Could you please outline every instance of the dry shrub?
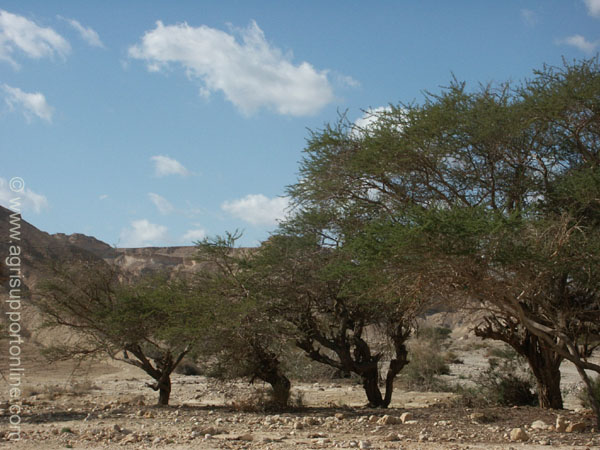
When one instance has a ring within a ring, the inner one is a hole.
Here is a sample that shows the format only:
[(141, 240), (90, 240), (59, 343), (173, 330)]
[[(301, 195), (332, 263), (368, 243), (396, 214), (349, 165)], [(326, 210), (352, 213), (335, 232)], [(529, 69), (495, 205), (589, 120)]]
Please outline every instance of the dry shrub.
[(408, 354), (409, 364), (402, 371), (400, 375), (400, 380), (409, 390), (428, 391), (441, 391), (448, 390), (448, 386), (439, 376), (450, 374), (449, 362), (456, 360), (456, 355), (450, 352), (445, 351), (441, 351), (442, 343), (447, 339), (449, 334), (444, 328), (426, 328), (419, 331), (414, 339), (409, 342), (408, 347)]
[[(588, 408), (592, 407), (587, 389), (584, 389), (578, 392), (577, 397), (583, 407)], [(592, 389), (592, 394), (599, 403), (600, 401), (600, 375), (595, 378), (596, 379), (591, 379)]]

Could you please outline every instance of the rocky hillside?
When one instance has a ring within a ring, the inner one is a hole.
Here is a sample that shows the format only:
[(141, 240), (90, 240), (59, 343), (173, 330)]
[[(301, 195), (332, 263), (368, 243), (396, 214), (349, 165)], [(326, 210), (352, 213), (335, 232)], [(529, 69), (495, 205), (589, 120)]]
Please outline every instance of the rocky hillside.
[(68, 235), (61, 233), (49, 234), (40, 230), (25, 220), (19, 220), (20, 228), (16, 228), (17, 218), (10, 210), (0, 206), (0, 278), (5, 280), (7, 273), (5, 262), (11, 243), (10, 235), (18, 232), (20, 240), (13, 239), (12, 245), (19, 244), (21, 248), (21, 266), (23, 278), (27, 286), (32, 287), (52, 262), (73, 262), (79, 260), (101, 260), (118, 266), (133, 276), (138, 276), (158, 272), (169, 273), (192, 272), (199, 270), (202, 265), (193, 260), (196, 250), (194, 246), (130, 248), (115, 248), (93, 237), (78, 233)]
[[(29, 304), (28, 299), (38, 283), (50, 273), (53, 264), (76, 264), (81, 261), (114, 264), (134, 278), (156, 272), (172, 274), (191, 273), (201, 269), (204, 265), (196, 262), (193, 258), (196, 251), (194, 246), (180, 247), (115, 248), (93, 237), (78, 233), (70, 235), (59, 234), (50, 234), (40, 230), (10, 210), (0, 206), (0, 313), (3, 313), (6, 306), (4, 301), (8, 295), (8, 282), (10, 273), (16, 274), (17, 264), (20, 270), (22, 286), (20, 294), (22, 301), (22, 315), (24, 328), (30, 328), (39, 322), (37, 311)], [(10, 261), (6, 261), (12, 246), (18, 246), (21, 253)]]

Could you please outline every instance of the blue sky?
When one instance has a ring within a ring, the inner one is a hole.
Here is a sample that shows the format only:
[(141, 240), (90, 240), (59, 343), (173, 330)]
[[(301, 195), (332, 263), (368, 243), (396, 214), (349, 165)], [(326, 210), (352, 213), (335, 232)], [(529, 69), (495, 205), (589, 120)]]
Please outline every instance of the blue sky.
[(19, 176), (27, 183), (22, 196), (24, 218), (46, 232), (87, 233), (115, 246), (190, 245), (199, 238), (237, 229), (245, 230), (242, 245), (256, 245), (273, 231), (286, 208), (285, 187), (294, 183), (309, 129), (318, 129), (346, 110), (351, 120), (360, 120), (364, 111), (400, 102), (422, 101), (424, 90), (436, 92), (454, 76), (474, 87), (480, 82), (521, 81), (544, 64), (561, 65), (561, 61), (593, 57), (600, 48), (600, 0), (416, 1), (181, 1), (51, 1), (3, 0), (0, 6), (0, 204), (6, 205), (13, 196), (8, 181)]

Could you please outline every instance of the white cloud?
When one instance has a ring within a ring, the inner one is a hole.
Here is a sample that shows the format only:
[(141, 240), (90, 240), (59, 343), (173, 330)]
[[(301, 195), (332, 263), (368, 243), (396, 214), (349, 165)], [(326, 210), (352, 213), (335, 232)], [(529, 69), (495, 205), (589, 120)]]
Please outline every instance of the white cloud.
[(17, 50), (24, 52), (28, 57), (36, 59), (44, 57), (53, 57), (55, 54), (63, 57), (70, 52), (70, 45), (63, 37), (50, 28), (41, 27), (24, 17), (0, 10), (0, 59), (5, 60), (18, 69), (19, 65), (13, 58), (13, 54)]
[(336, 74), (336, 79), (338, 83), (339, 84), (343, 86), (353, 88), (357, 88), (361, 86), (361, 83), (350, 76), (345, 75), (341, 74)]
[(206, 236), (206, 231), (203, 229), (189, 229), (182, 237), (182, 241), (187, 242), (194, 242), (199, 241), (205, 238)]
[(559, 42), (569, 45), (573, 46), (584, 52), (589, 53), (593, 53), (598, 45), (598, 42), (590, 42), (586, 40), (584, 36), (578, 35), (575, 35), (568, 37)]
[(132, 221), (129, 228), (123, 229), (120, 235), (121, 247), (140, 247), (164, 243), (167, 238), (167, 227), (165, 226), (154, 224), (145, 219)]
[(7, 208), (11, 208), (11, 200), (14, 202), (18, 197), (21, 210), (26, 211), (31, 211), (39, 214), (40, 212), (48, 207), (48, 202), (46, 197), (33, 191), (26, 187), (25, 186), (21, 192), (15, 192), (10, 189), (9, 182), (0, 176), (0, 204)]
[(101, 201), (106, 199), (110, 197), (109, 196), (108, 194), (102, 194), (99, 196), (99, 200), (101, 200)]
[(314, 114), (335, 99), (327, 75), (327, 71), (317, 71), (306, 61), (294, 66), (289, 55), (285, 55), (266, 40), (263, 32), (253, 20), (248, 28), (237, 31), (241, 38), (240, 43), (233, 34), (205, 26), (191, 27), (186, 23), (166, 26), (159, 20), (154, 30), (147, 31), (139, 44), (129, 48), (129, 55), (134, 58), (145, 60), (149, 71), (159, 71), (174, 63), (180, 64), (190, 78), (198, 78), (203, 84), (200, 91), (204, 97), (209, 93), (219, 91), (246, 115), (264, 107), (282, 114), (300, 116)]
[(286, 211), (289, 206), (289, 197), (276, 197), (271, 199), (261, 194), (251, 194), (241, 199), (224, 202), (220, 208), (229, 213), (233, 216), (255, 225), (275, 225), (286, 216)]
[(4, 99), (11, 110), (19, 109), (24, 115), (28, 122), (32, 120), (32, 116), (36, 116), (48, 122), (52, 121), (53, 108), (48, 105), (44, 95), (38, 92), (32, 93), (28, 93), (21, 90), (21, 89), (3, 84), (2, 89), (5, 93)]
[(351, 132), (352, 135), (356, 137), (360, 137), (364, 135), (363, 134), (373, 130), (376, 125), (378, 120), (387, 114), (391, 113), (392, 109), (388, 106), (383, 107), (371, 108), (367, 109), (361, 117), (354, 122)]
[(534, 11), (527, 9), (522, 9), (520, 12), (521, 18), (525, 24), (530, 25), (528, 26), (533, 26), (538, 22), (538, 18), (536, 13)]
[(170, 202), (163, 197), (157, 194), (153, 193), (149, 193), (148, 195), (150, 199), (155, 206), (162, 215), (166, 215), (174, 211), (174, 208)]
[(585, 3), (588, 10), (589, 15), (600, 18), (600, 0), (584, 0), (584, 4)]
[(176, 160), (164, 155), (157, 155), (150, 158), (155, 164), (155, 176), (162, 177), (170, 175), (175, 175), (186, 176), (191, 173), (180, 163)]
[(84, 27), (81, 23), (74, 19), (67, 19), (63, 19), (68, 22), (73, 28), (79, 32), (82, 39), (86, 41), (90, 45), (96, 47), (104, 48), (104, 45), (101, 40), (97, 32), (90, 27)]

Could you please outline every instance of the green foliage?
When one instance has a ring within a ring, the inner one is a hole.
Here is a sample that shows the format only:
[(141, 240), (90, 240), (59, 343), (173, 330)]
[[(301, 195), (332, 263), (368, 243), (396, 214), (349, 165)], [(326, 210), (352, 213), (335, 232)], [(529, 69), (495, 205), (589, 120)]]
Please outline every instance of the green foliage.
[(168, 279), (164, 277), (145, 278), (134, 283), (127, 283), (115, 269), (104, 263), (75, 265), (65, 268), (55, 268), (54, 275), (44, 282), (34, 300), (46, 318), (46, 326), (71, 328), (74, 338), (46, 349), (46, 354), (53, 359), (83, 358), (106, 354), (142, 369), (156, 381), (152, 387), (160, 392), (159, 402), (167, 405), (171, 389), (170, 375), (185, 356), (196, 351), (195, 345), (208, 328), (211, 318), (211, 308), (196, 285), (184, 279)]

